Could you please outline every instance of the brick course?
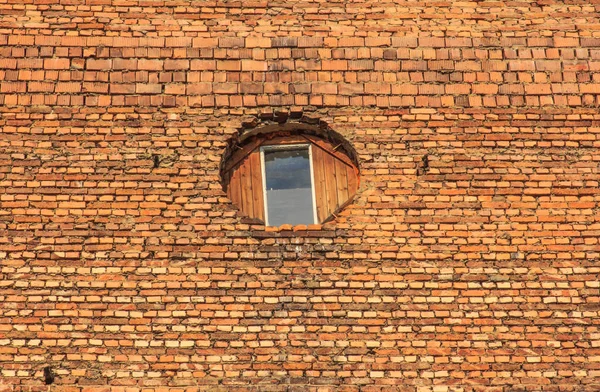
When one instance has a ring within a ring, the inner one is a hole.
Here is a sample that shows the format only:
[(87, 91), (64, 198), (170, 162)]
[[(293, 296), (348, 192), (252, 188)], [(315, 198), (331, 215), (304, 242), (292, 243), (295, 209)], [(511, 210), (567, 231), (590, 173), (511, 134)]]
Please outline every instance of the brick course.
[[(600, 391), (600, 113), (600, 6), (596, 1), (462, 2), (419, 1), (389, 2), (258, 1), (254, 2), (95, 0), (85, 2), (30, 0), (0, 3), (0, 382), (0, 391), (130, 392), (197, 391), (390, 391), (419, 392)], [(280, 123), (302, 123), (336, 131), (355, 148), (361, 171), (361, 188), (354, 202), (326, 225), (268, 228), (245, 219), (228, 200), (220, 182), (221, 160), (233, 139), (247, 131)], [(44, 384), (43, 369), (49, 365), (57, 377), (50, 387)]]

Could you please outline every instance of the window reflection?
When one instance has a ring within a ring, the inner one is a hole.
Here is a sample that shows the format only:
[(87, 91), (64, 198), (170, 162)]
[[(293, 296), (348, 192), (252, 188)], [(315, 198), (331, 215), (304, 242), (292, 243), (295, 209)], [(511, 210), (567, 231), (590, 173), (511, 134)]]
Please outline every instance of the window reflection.
[(312, 194), (312, 185), (308, 145), (284, 150), (264, 150), (266, 193), (266, 202), (268, 214), (268, 226), (279, 226), (283, 224), (314, 224), (314, 210)]

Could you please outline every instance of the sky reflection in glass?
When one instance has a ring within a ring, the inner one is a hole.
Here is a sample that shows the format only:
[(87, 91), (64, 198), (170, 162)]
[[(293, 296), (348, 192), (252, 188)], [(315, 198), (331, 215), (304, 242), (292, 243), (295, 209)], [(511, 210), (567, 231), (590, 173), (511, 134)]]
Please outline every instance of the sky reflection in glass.
[(311, 174), (308, 147), (301, 147), (292, 149), (264, 151), (266, 190), (268, 217), (268, 225), (273, 226), (279, 226), (283, 224), (310, 224), (314, 223)]

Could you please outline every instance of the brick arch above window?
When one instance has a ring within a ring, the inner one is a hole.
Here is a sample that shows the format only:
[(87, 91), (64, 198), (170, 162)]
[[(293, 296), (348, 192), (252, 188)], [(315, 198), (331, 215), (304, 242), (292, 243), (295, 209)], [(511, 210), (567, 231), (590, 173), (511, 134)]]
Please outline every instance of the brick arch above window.
[(270, 226), (322, 223), (330, 222), (345, 207), (352, 201), (358, 189), (360, 179), (358, 167), (346, 152), (342, 145), (313, 134), (298, 132), (273, 132), (269, 133), (259, 133), (245, 140), (226, 160), (223, 166), (222, 175), (224, 188), (234, 205), (238, 207), (242, 214)]

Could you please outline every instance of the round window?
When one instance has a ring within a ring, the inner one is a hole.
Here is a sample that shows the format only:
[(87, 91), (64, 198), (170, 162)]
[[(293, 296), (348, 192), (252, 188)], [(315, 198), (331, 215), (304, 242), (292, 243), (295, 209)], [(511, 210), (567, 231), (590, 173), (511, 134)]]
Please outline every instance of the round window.
[(286, 133), (269, 133), (256, 135), (237, 147), (235, 152), (225, 162), (222, 172), (224, 187), (228, 196), (244, 215), (254, 218), (268, 226), (292, 225), (324, 223), (334, 218), (339, 211), (351, 202), (359, 187), (359, 176), (357, 166), (341, 146), (314, 135)]

